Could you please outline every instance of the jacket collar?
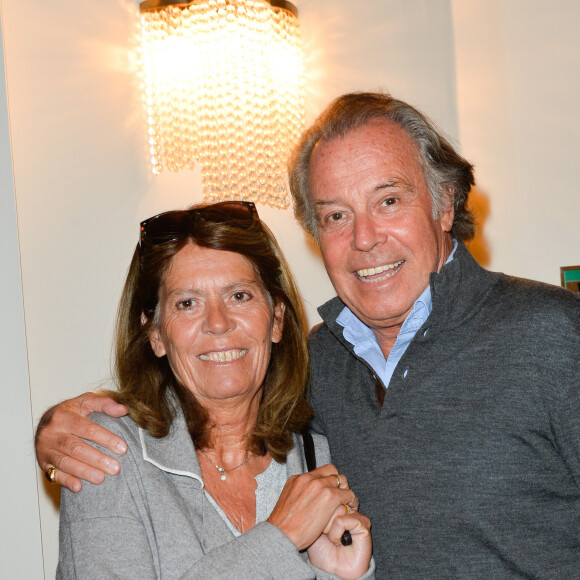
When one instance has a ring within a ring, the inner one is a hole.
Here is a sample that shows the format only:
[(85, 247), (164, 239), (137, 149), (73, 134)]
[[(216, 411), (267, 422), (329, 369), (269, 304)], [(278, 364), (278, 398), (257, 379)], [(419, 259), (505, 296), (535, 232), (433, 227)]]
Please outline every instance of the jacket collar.
[[(462, 241), (458, 241), (458, 245), (452, 261), (444, 265), (439, 273), (434, 272), (430, 274), (430, 284), (432, 296), (433, 309), (426, 323), (430, 328), (431, 337), (436, 332), (450, 329), (459, 325), (474, 312), (478, 310), (480, 305), (498, 281), (501, 274), (488, 272), (477, 264)], [(337, 323), (336, 319), (345, 306), (341, 299), (336, 297), (319, 307), (318, 311), (325, 324), (340, 342), (352, 351), (352, 345), (343, 338), (343, 327)]]
[(188, 477), (198, 480), (203, 488), (203, 481), (199, 464), (195, 450), (188, 431), (183, 413), (179, 406), (175, 404), (174, 418), (168, 435), (161, 438), (154, 437), (145, 430), (139, 428), (139, 435), (142, 447), (143, 459), (165, 472)]
[[(139, 428), (139, 435), (142, 447), (142, 456), (145, 461), (168, 473), (192, 478), (200, 482), (201, 486), (204, 486), (201, 471), (195, 450), (188, 431), (183, 413), (180, 407), (176, 405), (174, 418), (168, 435), (161, 438), (154, 437), (145, 430)], [(302, 446), (300, 434), (293, 433), (294, 448), (288, 453), (286, 465), (288, 477), (305, 472), (306, 468), (304, 458), (301, 452)]]

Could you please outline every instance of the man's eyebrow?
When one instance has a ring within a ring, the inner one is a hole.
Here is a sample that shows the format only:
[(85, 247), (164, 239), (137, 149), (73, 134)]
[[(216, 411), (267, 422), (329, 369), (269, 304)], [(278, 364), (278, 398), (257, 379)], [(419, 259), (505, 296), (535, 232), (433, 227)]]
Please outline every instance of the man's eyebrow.
[(412, 189), (411, 184), (406, 181), (407, 180), (394, 178), (383, 182), (381, 182), (375, 187), (375, 191), (386, 190), (393, 188), (397, 188), (397, 187), (408, 190)]
[(320, 208), (329, 206), (334, 205), (339, 202), (333, 200), (320, 200), (316, 201), (313, 201), (312, 205), (316, 208), (320, 207)]
[(375, 188), (375, 190), (391, 188), (400, 185), (401, 181), (397, 179), (390, 179), (379, 183)]

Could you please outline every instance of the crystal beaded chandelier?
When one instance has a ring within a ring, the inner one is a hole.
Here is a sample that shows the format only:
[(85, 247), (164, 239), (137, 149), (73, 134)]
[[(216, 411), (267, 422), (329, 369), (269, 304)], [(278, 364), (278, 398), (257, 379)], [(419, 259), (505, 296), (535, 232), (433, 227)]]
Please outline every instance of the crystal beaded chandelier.
[(148, 0), (140, 4), (142, 24), (142, 68), (149, 133), (149, 148), (153, 173), (158, 174), (165, 168), (174, 172), (200, 163), (204, 197), (209, 202), (233, 199), (242, 199), (284, 208), (289, 205), (286, 172), (287, 157), (304, 124), (303, 64), (297, 10), (291, 2), (272, 0), (196, 0), (192, 1)]

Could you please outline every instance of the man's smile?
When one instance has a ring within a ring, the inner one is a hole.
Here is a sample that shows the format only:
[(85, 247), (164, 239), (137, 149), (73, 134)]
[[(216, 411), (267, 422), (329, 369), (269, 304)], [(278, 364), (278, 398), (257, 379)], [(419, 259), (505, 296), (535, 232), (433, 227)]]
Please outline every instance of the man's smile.
[(382, 281), (394, 275), (399, 269), (404, 262), (404, 260), (400, 260), (396, 262), (366, 269), (357, 270), (356, 274), (361, 281), (366, 283)]

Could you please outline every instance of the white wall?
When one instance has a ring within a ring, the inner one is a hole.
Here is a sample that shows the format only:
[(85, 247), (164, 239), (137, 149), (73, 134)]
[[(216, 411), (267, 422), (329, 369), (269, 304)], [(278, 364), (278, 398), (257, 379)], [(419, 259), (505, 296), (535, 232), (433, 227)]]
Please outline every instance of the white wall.
[(580, 5), (576, 0), (559, 0), (552, 2), (540, 0), (454, 0), (452, 4), (456, 45), (459, 132), (463, 153), (475, 163), (480, 201), (489, 212), (483, 233), (489, 250), (489, 268), (556, 284), (560, 283), (560, 266), (580, 264), (578, 161), (580, 154), (580, 36), (578, 32)]
[[(127, 263), (137, 238), (138, 221), (156, 212), (201, 200), (199, 172), (153, 175), (149, 174), (134, 57), (139, 0), (59, 0), (55, 2), (1, 0), (2, 6), (15, 187), (16, 192), (32, 410), (35, 422), (47, 405), (95, 386), (107, 378), (113, 317)], [(577, 118), (571, 117), (573, 102), (578, 100), (578, 43), (570, 30), (580, 14), (575, 2), (560, 0), (549, 9), (537, 1), (405, 0), (297, 0), (307, 57), (309, 121), (332, 98), (347, 90), (383, 88), (423, 109), (454, 139), (461, 138), (463, 152), (475, 162), (480, 175), (480, 198), (489, 204), (490, 217), (484, 231), (491, 266), (556, 283), (560, 265), (579, 263), (573, 219), (580, 211), (570, 161), (580, 153)], [(312, 323), (317, 320), (314, 308), (333, 294), (320, 261), (291, 217), (291, 213), (260, 206), (260, 213), (277, 235), (296, 274)], [(54, 577), (57, 553), (57, 511), (45, 485), (41, 483), (40, 508), (46, 578)], [(558, 106), (532, 109), (534, 99), (544, 102), (554, 92)], [(11, 532), (2, 527), (0, 545)], [(10, 577), (18, 577), (18, 567), (12, 567)], [(508, 230), (505, 220), (517, 222)], [(19, 457), (23, 451), (10, 452), (10, 456)], [(16, 233), (9, 233), (14, 247)]]
[(2, 401), (0, 408), (1, 435), (0, 440), (3, 474), (0, 478), (0, 576), (5, 578), (22, 579), (41, 578), (43, 573), (40, 526), (38, 514), (38, 493), (35, 477), (35, 464), (32, 441), (33, 431), (28, 374), (20, 263), (9, 129), (8, 110), (5, 81), (3, 40), (0, 26), (0, 248), (0, 269), (2, 280), (0, 288), (0, 394)]

